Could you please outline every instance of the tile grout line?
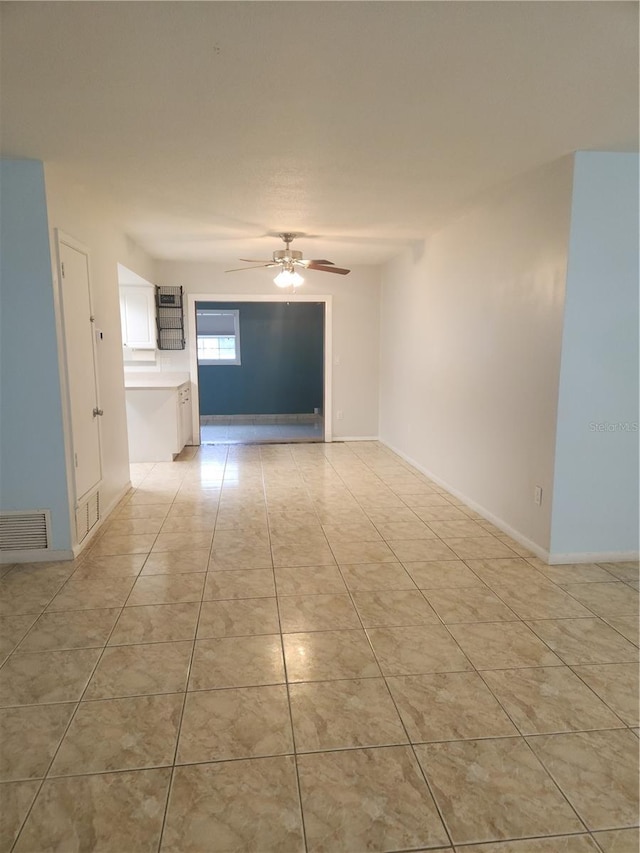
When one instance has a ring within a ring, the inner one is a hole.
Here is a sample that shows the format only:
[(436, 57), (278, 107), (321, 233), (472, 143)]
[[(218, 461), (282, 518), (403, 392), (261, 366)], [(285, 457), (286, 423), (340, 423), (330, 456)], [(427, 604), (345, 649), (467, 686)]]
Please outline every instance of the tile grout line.
[[(474, 669), (481, 678), (483, 682), (488, 688), (500, 706), (516, 728), (521, 738), (525, 741), (527, 736), (536, 736), (534, 735), (525, 735), (517, 724), (512, 718), (500, 699), (495, 693), (482, 675), (483, 672), (488, 671), (507, 671), (511, 669), (515, 669), (546, 668), (542, 665), (527, 667), (493, 667), (489, 669), (479, 669), (470, 661)], [(613, 708), (588, 685), (581, 678), (580, 680), (589, 688), (596, 698), (604, 704), (620, 721), (626, 728), (632, 728), (620, 718)], [(462, 560), (469, 570), (473, 572), (503, 603), (508, 607), (509, 606), (494, 589), (487, 584), (484, 579), (477, 575), (477, 574), (472, 567), (468, 565), (468, 560), (473, 558), (467, 558)], [(605, 728), (578, 730), (572, 730), (564, 732), (551, 733), (554, 734), (567, 734), (583, 732), (587, 733), (591, 731), (618, 731), (622, 730), (621, 727), (615, 729)], [(572, 672), (580, 678), (579, 674), (574, 672), (573, 668), (566, 664), (562, 659), (549, 645), (543, 638), (541, 638), (533, 631), (536, 637), (554, 654), (561, 660), (563, 666), (570, 668)], [(563, 790), (560, 787), (557, 782), (553, 779), (554, 783), (562, 793), (565, 799), (569, 804), (580, 820), (582, 820), (573, 806), (572, 806)], [(529, 628), (524, 617), (521, 617), (516, 613), (518, 623), (525, 625), (525, 627)], [(457, 624), (488, 624), (486, 623), (454, 623)], [(546, 772), (550, 775), (545, 765), (538, 759), (544, 768)], [(447, 624), (442, 620), (445, 627), (449, 630)], [(554, 582), (549, 579), (549, 582), (557, 586)], [(528, 742), (527, 745), (535, 755)], [(542, 572), (538, 572), (543, 577), (545, 577)], [(553, 621), (555, 617), (551, 617), (551, 620), (546, 621)], [(535, 621), (529, 617), (528, 621)], [(576, 618), (590, 618), (588, 617), (575, 617)], [(595, 618), (601, 618), (596, 615), (594, 613)], [(451, 635), (454, 640), (457, 639), (452, 635)], [(538, 571), (536, 567), (532, 566), (537, 571)], [(574, 617), (565, 617), (570, 619)]]
[[(536, 755), (526, 738), (522, 733), (520, 729), (515, 723), (504, 707), (502, 703), (494, 693), (490, 689), (491, 695), (495, 698), (499, 705), (514, 725), (518, 733), (517, 738), (524, 742), (534, 757), (542, 767), (555, 786), (576, 816), (582, 825), (586, 827), (580, 816), (569, 800), (567, 796), (555, 779), (549, 772), (546, 766)], [(406, 733), (414, 755), (415, 760), (417, 761), (423, 775), (431, 793), (439, 813), (452, 844), (453, 842), (448, 826), (440, 809), (436, 799), (432, 792), (425, 772), (415, 753), (414, 746), (410, 738), (398, 709), (387, 681), (387, 677), (381, 667), (378, 660), (378, 665), (380, 666), (381, 672), (388, 690)], [(466, 657), (467, 657), (463, 649), (461, 649), (455, 638), (449, 630), (447, 625), (435, 610), (437, 616), (440, 620), (441, 624), (446, 628), (449, 634), (458, 647)], [(377, 661), (378, 659), (368, 634), (367, 630), (362, 622), (359, 612), (356, 606), (356, 610), (361, 621), (363, 629), (365, 630), (365, 634)], [(481, 671), (476, 668), (472, 661), (469, 661), (474, 670), (482, 679), (483, 683), (486, 683), (484, 678), (482, 678)], [(524, 625), (524, 620), (518, 616), (518, 622)], [(342, 574), (340, 565), (337, 566)], [(351, 591), (347, 585), (347, 587), (351, 596)], [(469, 565), (468, 567), (472, 572), (473, 570)], [(465, 560), (462, 561), (467, 565), (468, 565)], [(615, 729), (615, 731), (619, 731), (621, 729)], [(465, 740), (473, 740), (471, 739), (462, 739)], [(490, 738), (494, 740), (498, 738)], [(355, 605), (352, 598), (352, 603)]]
[[(296, 777), (301, 820), (302, 838), (305, 852), (309, 850), (302, 792), (302, 788), (300, 780), (300, 772), (298, 762), (298, 750), (296, 740), (296, 732), (293, 717), (293, 712), (291, 698), (291, 691), (284, 645), (284, 635), (282, 631), (282, 622), (279, 598), (277, 592), (277, 587), (275, 575), (275, 565), (273, 569), (274, 579), (274, 587), (276, 595), (276, 605), (280, 630), (280, 635), (288, 706), (292, 738), (293, 751), (294, 751), (293, 759)], [(299, 470), (293, 453), (291, 453), (292, 459), (297, 470)], [(271, 543), (271, 532), (269, 527), (269, 537)], [(273, 561), (273, 550), (272, 552), (272, 563)]]
[[(168, 800), (170, 792), (173, 775), (173, 768), (171, 768), (169, 779), (169, 783), (167, 786), (167, 792), (166, 796), (164, 812), (163, 816), (163, 820), (159, 837), (159, 845), (162, 838), (162, 832), (164, 829), (164, 822), (166, 818), (166, 814), (168, 805)], [(124, 611), (128, 600), (132, 592), (135, 587), (135, 580), (123, 605), (121, 613), (118, 618), (110, 635), (105, 646), (105, 650), (108, 646), (108, 642)], [(153, 546), (148, 553), (146, 558), (143, 562), (140, 572), (137, 577), (136, 580), (141, 576), (141, 573), (151, 553)], [(179, 738), (180, 728), (180, 722), (177, 729), (176, 738), (176, 751)], [(189, 668), (187, 674), (187, 679), (185, 683), (185, 700), (186, 698), (186, 691), (188, 686)], [(165, 518), (168, 517), (171, 508), (175, 502), (175, 495), (173, 500), (169, 506), (170, 507)], [(195, 633), (194, 635), (191, 657), (193, 656), (193, 649), (195, 646)], [(91, 679), (90, 679), (85, 689), (85, 693), (90, 683)], [(159, 532), (154, 540), (154, 545), (157, 540), (157, 536), (160, 536)], [(184, 700), (183, 702), (183, 711), (184, 709)], [(196, 627), (196, 634), (197, 632), (197, 625)], [(103, 659), (101, 655), (100, 660)], [(79, 703), (78, 708), (81, 707)], [(175, 752), (174, 754), (174, 761), (175, 759)], [(60, 745), (61, 747), (62, 741)], [(82, 702), (82, 696), (81, 699)]]
[(407, 739), (407, 745), (411, 751), (415, 763), (425, 784), (450, 844), (453, 849), (453, 839), (447, 822), (433, 791), (432, 787), (418, 758), (403, 718), (390, 688), (385, 674), (363, 621), (362, 617), (353, 598), (352, 591), (346, 583), (340, 564), (338, 562), (338, 570), (345, 584), (352, 606), (355, 611), (365, 637), (378, 667), (382, 679), (403, 730)]
[[(534, 629), (530, 628), (526, 621), (560, 621), (555, 619), (541, 620), (529, 619), (527, 620), (521, 617), (520, 622), (532, 631), (539, 641), (543, 643), (549, 650), (553, 654), (561, 661), (561, 665), (570, 669), (571, 672), (575, 675), (587, 686), (597, 699), (603, 703), (623, 724), (626, 728), (631, 728), (631, 726), (625, 722), (609, 704), (601, 697), (597, 693), (572, 667), (582, 665), (578, 664), (571, 665), (566, 663), (562, 657), (549, 645), (549, 643), (537, 634)], [(583, 731), (602, 731), (609, 730), (614, 731), (620, 729), (591, 729)], [(519, 669), (521, 667), (492, 668), (492, 670), (501, 671), (504, 669), (508, 669), (515, 668)], [(626, 662), (612, 662), (602, 665), (618, 665)], [(532, 667), (522, 667), (523, 669), (534, 668), (546, 668), (542, 665)], [(494, 694), (496, 699), (502, 706), (502, 702), (499, 700), (498, 696)], [(480, 675), (484, 671), (491, 671), (491, 670), (477, 670)], [(577, 617), (580, 618), (590, 618), (588, 617)], [(487, 684), (492, 693), (491, 687)], [(483, 677), (483, 682), (487, 682)], [(570, 619), (574, 617), (566, 617)], [(474, 570), (470, 567), (471, 571)], [(595, 618), (600, 618), (596, 616)]]
[[(119, 616), (118, 616), (110, 632), (106, 642), (87, 680), (79, 698), (75, 703), (75, 707), (60, 739), (52, 757), (44, 774), (40, 781), (40, 784), (22, 821), (11, 846), (10, 850), (13, 851), (17, 845), (46, 781), (50, 778), (49, 774), (57, 756), (80, 707), (81, 702), (107, 646), (108, 640), (115, 629)], [(50, 604), (57, 595), (75, 573), (76, 569), (69, 577), (52, 598), (49, 603)], [(125, 608), (122, 604), (121, 611)]]
[[(160, 853), (167, 821), (169, 806), (174, 785), (176, 763), (181, 735), (181, 730), (185, 712), (191, 674), (196, 647), (199, 625), (204, 598), (206, 579), (202, 587), (195, 627), (191, 652), (186, 674), (183, 700), (176, 731), (176, 738), (166, 795), (163, 817), (158, 838), (157, 852)], [(215, 529), (220, 503), (220, 498), (218, 498), (209, 552), (208, 562), (211, 558)], [(223, 472), (222, 483), (224, 479), (228, 457), (227, 450)]]
[[(159, 852), (162, 841), (162, 836), (164, 832), (164, 828), (167, 815), (167, 811), (169, 803), (169, 797), (171, 793), (173, 778), (173, 767), (171, 767), (169, 774), (169, 781), (168, 781), (166, 794), (164, 802), (164, 807), (160, 829), (158, 836), (158, 850)], [(180, 737), (180, 722), (176, 732), (176, 745), (175, 749), (177, 750)], [(165, 521), (169, 516), (171, 509), (175, 502), (175, 495), (164, 518)], [(188, 685), (190, 667), (190, 663), (187, 672), (187, 679), (185, 683), (185, 701), (186, 699), (186, 693)], [(193, 643), (191, 654), (191, 658), (193, 658), (193, 650), (195, 647), (195, 640), (197, 632), (197, 622), (196, 624), (196, 630), (194, 634)], [(151, 553), (151, 548), (140, 570), (141, 573)], [(184, 700), (183, 702), (182, 709), (184, 713)], [(174, 765), (175, 763), (175, 751), (174, 753)], [(141, 577), (140, 573), (137, 577)]]
[(22, 822), (19, 830), (10, 849), (14, 850), (17, 845), (46, 781), (57, 777), (50, 777), (49, 775), (58, 754), (81, 705), (82, 699), (88, 688), (107, 647), (108, 642), (116, 626), (121, 614), (124, 609), (124, 603), (120, 609), (121, 613), (115, 621), (100, 654), (98, 656), (96, 662), (87, 679), (84, 687), (68, 722), (55, 750), (51, 760), (41, 780), (40, 785)]
[[(102, 652), (99, 656), (95, 666), (89, 677), (81, 696), (76, 705), (76, 707), (72, 715), (65, 731), (59, 743), (53, 758), (49, 766), (49, 769), (41, 781), (41, 784), (32, 802), (28, 813), (23, 822), (22, 827), (14, 843), (17, 843), (19, 837), (39, 795), (42, 786), (47, 779), (52, 765), (67, 733), (70, 725), (76, 714), (81, 702), (89, 702), (95, 700), (84, 700), (84, 696), (92, 678), (93, 678), (97, 667), (107, 649), (109, 640), (121, 616), (124, 611), (125, 607), (131, 593), (130, 589), (124, 604), (119, 608), (120, 612), (116, 621), (110, 632), (106, 642), (102, 648)], [(199, 602), (198, 619), (196, 625), (196, 633), (193, 640), (192, 651), (187, 677), (187, 681), (184, 693), (184, 698), (182, 708), (182, 712), (179, 724), (178, 725), (178, 732), (176, 740), (176, 745), (174, 753), (174, 764), (171, 771), (171, 774), (173, 778), (173, 772), (175, 768), (175, 762), (178, 746), (183, 716), (186, 703), (187, 695), (189, 691), (188, 683), (189, 673), (190, 673), (195, 649), (195, 645), (197, 641), (197, 633), (199, 626), (200, 614), (202, 609), (202, 605), (204, 601), (204, 589), (203, 587)], [(86, 553), (82, 559), (78, 564), (78, 565), (71, 574), (61, 585), (53, 596), (49, 603), (41, 613), (37, 614), (35, 620), (24, 635), (17, 645), (15, 649), (11, 652), (7, 658), (7, 660), (10, 658), (14, 651), (18, 650), (20, 645), (32, 630), (42, 616), (47, 612), (60, 613), (70, 612), (68, 611), (48, 611), (47, 608), (53, 599), (58, 595), (68, 582), (75, 574), (78, 569), (90, 558)], [(557, 583), (540, 572), (534, 564), (530, 564), (535, 571), (548, 583), (569, 595), (587, 610), (591, 610), (588, 606), (584, 605), (569, 592)], [(367, 511), (362, 508), (357, 498), (351, 490), (344, 479), (337, 472), (337, 470), (325, 452), (323, 459), (329, 464), (342, 482), (349, 493), (354, 499), (359, 508), (363, 511), (365, 515), (368, 515)], [(378, 660), (368, 635), (367, 630), (363, 624), (362, 619), (353, 599), (352, 590), (346, 585), (346, 591), (349, 596), (351, 603), (362, 626), (370, 646), (371, 646), (375, 659)], [(289, 707), (292, 735), (294, 739), (294, 755), (297, 755), (297, 750), (295, 744), (295, 730), (293, 727), (293, 721), (289, 690), (289, 682), (286, 673), (286, 659), (283, 654), (283, 659), (285, 670), (285, 681), (287, 689), (287, 694), (289, 698)], [(475, 667), (471, 661), (472, 669), (481, 677), (483, 682), (487, 687), (505, 713), (510, 720), (511, 717), (506, 710), (498, 698), (493, 692), (490, 687), (486, 682), (482, 674), (486, 670), (480, 670)], [(276, 588), (275, 594), (280, 630), (281, 650), (282, 648), (283, 640), (285, 636), (282, 631), (282, 624), (281, 620), (279, 596)], [(434, 611), (437, 617), (447, 630), (448, 633), (452, 638), (462, 653), (466, 657), (464, 651), (460, 648), (448, 627), (448, 625), (436, 611)], [(480, 577), (479, 581), (483, 584), (483, 588), (488, 588), (498, 599), (502, 601), (501, 596)], [(587, 684), (586, 686), (590, 688), (591, 692), (617, 717), (616, 711), (609, 707), (608, 703), (604, 702), (593, 689)], [(263, 490), (265, 504), (267, 503), (267, 499), (265, 486), (264, 467), (264, 460), (261, 463)], [(400, 716), (389, 688), (387, 681), (387, 676), (381, 673), (395, 706), (401, 722), (404, 728), (404, 723), (401, 716)], [(315, 507), (315, 500), (313, 497), (313, 493), (317, 496), (320, 492), (315, 491), (312, 493), (307, 485), (307, 492)], [(593, 612), (593, 618), (596, 618), (604, 624), (609, 624), (604, 617), (600, 617), (597, 613)], [(515, 614), (517, 618), (514, 622), (518, 622), (528, 627), (524, 617), (521, 617)], [(216, 512), (216, 518), (219, 511), (220, 505), (220, 498), (222, 495), (222, 485), (220, 489)], [(606, 581), (606, 583), (624, 583), (624, 581), (613, 576), (612, 577), (612, 582)], [(571, 805), (558, 783), (551, 777), (556, 785), (567, 801)], [(523, 735), (518, 726), (516, 724), (516, 729), (519, 733), (519, 737), (526, 740), (527, 735)], [(428, 602), (428, 600), (424, 590), (420, 590), (416, 583), (416, 587), (420, 592), (423, 598)], [(589, 617), (551, 617), (551, 619), (570, 618), (591, 618), (591, 612)], [(120, 771), (98, 771), (98, 774), (79, 774), (82, 775), (98, 775), (99, 773), (110, 772), (125, 772), (125, 770)], [(96, 610), (109, 609), (111, 608), (98, 607), (93, 608), (86, 608), (87, 611)], [(273, 563), (273, 558), (272, 556), (271, 567), (272, 576), (275, 581), (275, 573)], [(534, 665), (530, 667), (515, 667), (517, 669), (539, 668), (541, 665)], [(551, 775), (541, 760), (536, 757), (538, 761), (544, 768), (548, 775)], [(560, 657), (563, 665), (571, 669), (572, 672), (579, 677), (578, 673), (575, 673), (572, 667), (564, 663)], [(341, 577), (344, 579), (340, 564), (336, 564)], [(618, 731), (622, 729), (617, 728), (615, 729), (598, 729), (601, 731)], [(550, 648), (548, 644), (541, 638), (535, 635), (544, 645)], [(406, 508), (412, 512), (414, 512), (414, 508), (409, 506), (408, 504), (404, 504)], [(624, 639), (627, 640), (621, 633), (611, 626), (610, 627)], [(43, 703), (46, 704), (69, 704), (63, 700), (58, 703)], [(560, 734), (577, 733), (576, 729), (569, 732), (562, 732)], [(210, 555), (213, 547), (213, 536), (212, 539), (209, 550)], [(526, 559), (514, 552), (518, 560)], [(268, 526), (267, 531), (270, 543), (271, 543), (270, 530)], [(402, 565), (405, 571), (407, 571), (405, 564), (400, 561), (398, 561), (400, 565)], [(151, 548), (143, 563), (143, 567), (151, 552)], [(298, 779), (298, 785), (300, 801), (301, 802), (299, 776)], [(606, 662), (608, 663), (603, 665), (616, 665), (617, 662)], [(33, 652), (26, 652), (26, 654), (36, 654), (40, 651), (36, 650)], [(142, 567), (135, 577), (139, 578), (142, 571)], [(456, 552), (456, 557), (466, 564), (465, 559), (458, 557)], [(385, 488), (389, 488), (392, 493), (394, 489), (385, 484)], [(74, 647), (77, 648), (100, 648), (99, 646), (97, 647)], [(623, 724), (627, 728), (632, 728), (632, 726), (628, 724)], [(535, 757), (535, 753), (527, 742), (527, 744)], [(404, 466), (408, 472), (411, 470), (409, 466)], [(164, 818), (166, 821), (166, 812), (167, 808), (165, 805), (165, 813)], [(229, 452), (227, 449), (226, 459), (228, 460)], [(382, 537), (382, 540), (388, 545), (387, 540)], [(122, 644), (125, 645), (141, 645), (138, 643), (133, 644)], [(318, 519), (319, 517), (314, 508), (314, 513)], [(108, 532), (108, 525), (105, 532), (103, 530), (102, 536), (106, 532)], [(174, 602), (164, 602), (161, 604), (170, 604)], [(512, 669), (513, 667), (503, 667), (503, 669)], [(384, 483), (384, 480), (378, 477), (379, 481)], [(154, 540), (155, 542), (160, 534), (159, 532)], [(299, 471), (302, 473), (302, 469), (297, 465)], [(175, 496), (171, 506), (176, 502)], [(158, 695), (156, 694), (139, 694), (142, 695)], [(410, 739), (408, 744), (413, 748)], [(179, 493), (180, 487), (179, 485), (176, 495)], [(481, 559), (496, 559), (497, 558), (480, 558)], [(83, 608), (78, 612), (84, 612), (85, 608)], [(589, 729), (588, 731), (597, 731), (599, 730)], [(414, 750), (414, 757), (417, 761), (417, 758)], [(475, 574), (470, 566), (467, 567)], [(304, 831), (304, 817), (303, 819), (303, 833)], [(404, 500), (399, 496), (398, 494), (399, 500)], [(214, 528), (216, 527), (216, 523), (214, 520)], [(41, 651), (51, 651), (53, 650), (39, 650)], [(329, 543), (332, 552), (333, 554), (333, 549)], [(534, 734), (528, 736), (533, 737), (536, 735)], [(181, 482), (182, 484), (184, 481), (184, 476)], [(319, 752), (324, 752), (328, 750), (322, 750)], [(135, 581), (131, 589), (135, 586)], [(487, 535), (492, 535), (494, 534), (487, 533)], [(207, 762), (197, 762), (200, 763), (209, 763)], [(286, 512), (286, 509), (280, 510)], [(468, 517), (471, 519), (474, 517), (470, 516)], [(34, 614), (25, 614), (29, 616)], [(61, 649), (56, 651), (65, 651)], [(347, 681), (352, 679), (343, 679)], [(418, 762), (418, 763), (422, 771), (420, 763)], [(478, 624), (476, 623), (468, 623), (469, 624)], [(335, 630), (333, 629), (324, 629), (327, 630)], [(460, 739), (463, 740), (471, 740), (469, 739)], [(310, 467), (307, 471), (311, 471)], [(320, 522), (320, 526), (322, 529), (322, 525)], [(529, 617), (529, 621), (531, 621), (531, 617)], [(382, 626), (386, 628), (390, 626)], [(405, 626), (397, 626), (401, 628)], [(170, 643), (174, 641), (166, 641)], [(119, 646), (111, 646), (116, 648)], [(584, 683), (583, 679), (579, 679)], [(225, 688), (217, 688), (221, 690)], [(425, 777), (428, 786), (429, 788), (428, 782)], [(169, 797), (169, 793), (168, 791), (167, 797)], [(286, 595), (281, 597), (286, 598)], [(468, 624), (466, 623), (459, 623), (460, 624)], [(121, 698), (119, 697), (112, 697), (115, 698)], [(143, 478), (142, 484), (145, 478)], [(474, 557), (469, 559), (475, 559)], [(192, 574), (191, 572), (186, 574)], [(323, 594), (322, 592), (317, 594)], [(497, 624), (500, 624), (499, 620)], [(156, 642), (162, 642), (161, 640)], [(21, 653), (25, 655), (25, 652)], [(512, 736), (516, 738), (516, 735)], [(373, 526), (376, 527), (375, 523)], [(459, 624), (457, 623), (451, 623), (454, 624)], [(620, 663), (625, 663), (624, 661)], [(434, 797), (434, 802), (436, 802)], [(373, 468), (371, 468), (372, 472)], [(121, 697), (125, 698), (129, 697)]]
[[(580, 664), (576, 665), (567, 665), (573, 674), (597, 697), (621, 722), (626, 729), (630, 730), (635, 727), (635, 723), (630, 724), (623, 720), (621, 716), (609, 703), (609, 702), (599, 695), (595, 689), (584, 679), (580, 673), (575, 671), (575, 666), (588, 665), (590, 664)], [(597, 666), (617, 666), (621, 663), (608, 663), (606, 664), (594, 664)]]
[[(463, 853), (467, 848), (479, 846), (483, 847), (497, 844), (501, 845), (510, 844), (532, 841), (544, 841), (550, 839), (568, 839), (585, 836), (591, 838), (594, 831), (588, 830), (577, 830), (574, 832), (562, 832), (551, 835), (532, 835), (520, 836), (507, 839), (501, 839), (497, 841), (467, 841), (457, 844), (454, 849), (458, 853)], [(601, 850), (600, 846), (596, 844), (596, 851), (591, 851), (594, 853)], [(594, 830), (597, 832), (607, 830)], [(540, 853), (545, 853), (545, 851), (540, 851)], [(435, 853), (439, 853), (436, 849)]]
[[(420, 762), (410, 735), (391, 689), (388, 682), (388, 678), (383, 669), (368, 632), (365, 626), (360, 613), (352, 597), (352, 602), (356, 610), (366, 637), (378, 666), (386, 688), (407, 738), (408, 743), (414, 761), (418, 768), (426, 786), (446, 834), (453, 851), (454, 845), (452, 831), (437, 799), (430, 781), (424, 768)], [(444, 624), (437, 613), (436, 611), (436, 617)], [(461, 648), (460, 650), (466, 659), (466, 656)], [(472, 667), (474, 665), (469, 661)], [(457, 643), (456, 647), (460, 648)], [(351, 589), (349, 593), (351, 597)], [(423, 598), (426, 598), (423, 593)]]
[[(581, 733), (572, 731), (547, 734), (537, 734), (524, 735), (517, 724), (512, 720), (522, 739), (533, 756), (536, 760), (543, 768), (546, 773), (585, 829), (585, 831), (589, 832), (587, 825), (571, 802), (568, 796), (542, 760), (535, 752), (528, 740), (529, 737), (542, 736), (555, 736), (565, 734), (574, 734)], [(487, 686), (500, 706), (508, 716), (512, 719), (510, 715), (499, 698), (491, 688), (489, 684)], [(585, 730), (587, 731), (620, 731), (623, 729), (618, 728), (614, 729), (607, 729)], [(487, 670), (476, 670), (486, 685), (486, 679), (482, 678), (482, 672)], [(554, 652), (543, 639), (539, 638), (552, 652)], [(527, 667), (523, 669), (538, 668), (539, 667)], [(604, 703), (616, 716), (612, 709), (605, 703)]]
[[(621, 720), (622, 725), (612, 729), (611, 726), (585, 729), (561, 729), (556, 731), (542, 732), (523, 732), (521, 728), (501, 700), (485, 677), (483, 673), (488, 672), (512, 671), (512, 668), (505, 669), (477, 670), (478, 674), (489, 691), (516, 728), (522, 738), (538, 736), (550, 736), (579, 733), (587, 733), (595, 731), (619, 731), (628, 726)], [(529, 667), (517, 668), (525, 671), (529, 669), (541, 669), (552, 668), (540, 666), (541, 667)], [(608, 710), (613, 710), (596, 695), (599, 700), (603, 703)]]

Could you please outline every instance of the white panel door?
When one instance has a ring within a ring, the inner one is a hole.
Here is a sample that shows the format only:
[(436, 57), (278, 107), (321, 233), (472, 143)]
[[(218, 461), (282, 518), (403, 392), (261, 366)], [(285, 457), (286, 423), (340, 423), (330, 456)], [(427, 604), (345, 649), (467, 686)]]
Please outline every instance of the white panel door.
[(59, 235), (59, 251), (61, 282), (62, 311), (73, 450), (76, 493), (76, 502), (101, 481), (101, 461), (98, 394), (97, 390), (94, 329), (92, 317), (88, 255), (64, 242), (64, 238)]

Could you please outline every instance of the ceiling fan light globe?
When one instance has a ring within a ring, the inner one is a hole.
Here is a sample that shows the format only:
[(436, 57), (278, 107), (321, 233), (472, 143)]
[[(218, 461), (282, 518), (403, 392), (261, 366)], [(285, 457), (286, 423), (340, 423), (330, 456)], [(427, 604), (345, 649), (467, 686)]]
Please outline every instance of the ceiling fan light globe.
[(284, 269), (274, 277), (274, 283), (279, 287), (283, 288), (292, 286), (294, 288), (301, 285), (304, 281), (303, 277), (298, 272)]
[(285, 288), (291, 285), (291, 279), (292, 273), (285, 269), (277, 274), (274, 279), (274, 283), (279, 287)]

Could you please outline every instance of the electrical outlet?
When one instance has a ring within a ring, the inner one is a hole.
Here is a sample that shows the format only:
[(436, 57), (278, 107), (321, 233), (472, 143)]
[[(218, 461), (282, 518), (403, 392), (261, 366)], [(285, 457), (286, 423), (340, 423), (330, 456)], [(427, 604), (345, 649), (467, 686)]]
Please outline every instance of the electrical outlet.
[(535, 486), (534, 491), (534, 502), (537, 506), (541, 506), (542, 502), (542, 486)]
[(338, 420), (342, 420), (343, 418), (343, 411), (341, 410), (337, 410), (336, 415), (336, 419)]

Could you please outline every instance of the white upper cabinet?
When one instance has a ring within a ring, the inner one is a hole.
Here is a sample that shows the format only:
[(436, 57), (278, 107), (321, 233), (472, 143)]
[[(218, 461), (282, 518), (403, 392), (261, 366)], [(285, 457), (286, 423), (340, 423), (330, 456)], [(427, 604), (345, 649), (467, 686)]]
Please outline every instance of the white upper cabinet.
[(123, 346), (130, 349), (149, 350), (156, 350), (155, 291), (154, 286), (138, 285), (120, 285), (120, 300)]

